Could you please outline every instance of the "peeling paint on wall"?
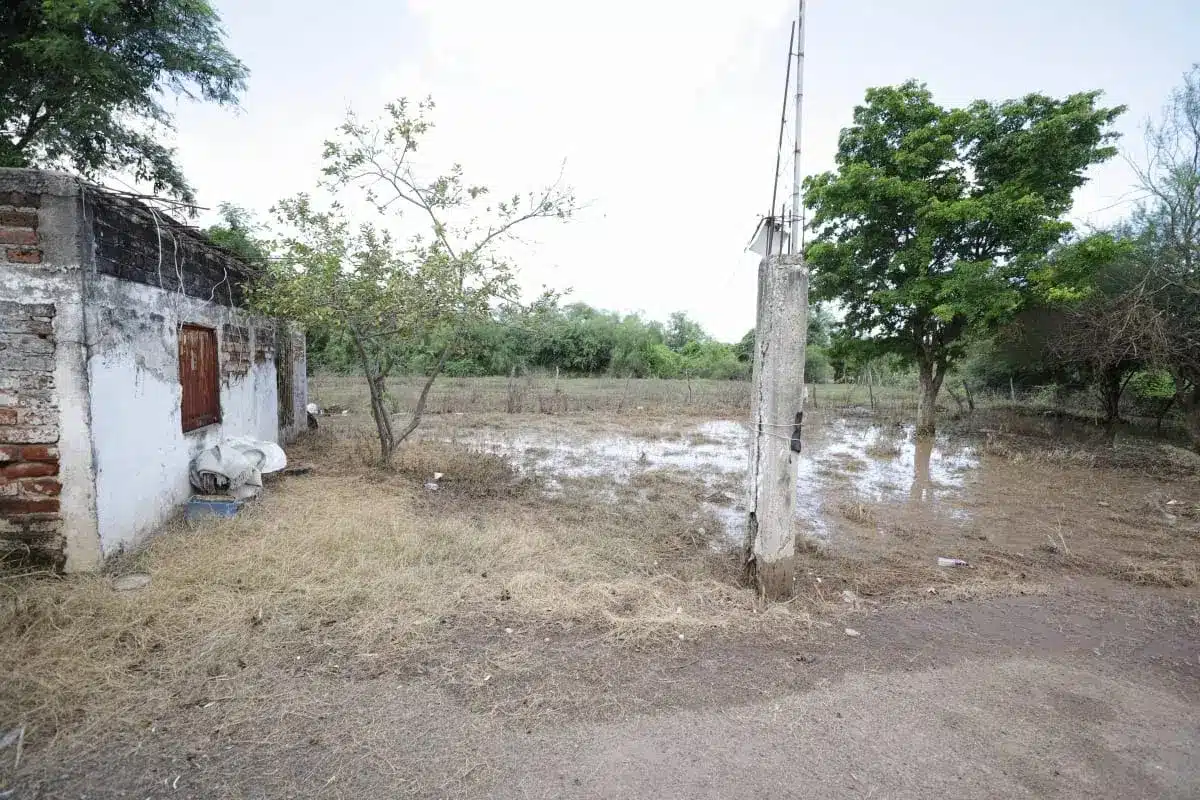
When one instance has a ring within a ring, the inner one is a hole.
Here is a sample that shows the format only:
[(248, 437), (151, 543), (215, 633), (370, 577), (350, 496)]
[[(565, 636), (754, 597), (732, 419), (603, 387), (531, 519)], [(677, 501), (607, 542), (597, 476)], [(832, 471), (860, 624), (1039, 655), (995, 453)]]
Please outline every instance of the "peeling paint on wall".
[[(155, 287), (97, 275), (89, 311), (98, 324), (112, 327), (104, 334), (105, 348), (97, 348), (90, 362), (91, 406), (96, 457), (97, 514), (101, 541), (106, 556), (133, 544), (162, 523), (191, 495), (186, 469), (195, 454), (229, 436), (246, 436), (271, 441), (279, 441), (275, 363), (250, 364), (249, 333), (258, 318), (241, 310), (189, 298)], [(218, 356), (221, 367), (220, 423), (185, 433), (182, 426), (178, 355), (180, 326), (186, 324), (212, 328), (218, 332)], [(161, 320), (150, 323), (150, 312)]]
[[(242, 310), (242, 285), (252, 270), (181, 224), (135, 201), (84, 188), (77, 179), (59, 173), (0, 168), (0, 206), (17, 202), (11, 218), (29, 228), (12, 234), (34, 242), (0, 250), (0, 296), (22, 299), (13, 305), (22, 327), (0, 321), (0, 497), (40, 503), (36, 521), (19, 532), (54, 544), (57, 561), (66, 570), (96, 570), (105, 556), (134, 545), (175, 513), (190, 494), (186, 473), (192, 456), (228, 436), (244, 435), (276, 442), (296, 435), (297, 425), (281, 426), (274, 332), (289, 326)], [(219, 363), (225, 367), (220, 388), (221, 422), (186, 434), (182, 431), (178, 344), (180, 325), (197, 324), (217, 330)], [(293, 365), (292, 404), (306, 403), (302, 333)], [(15, 528), (5, 521), (0, 524), (0, 541)]]

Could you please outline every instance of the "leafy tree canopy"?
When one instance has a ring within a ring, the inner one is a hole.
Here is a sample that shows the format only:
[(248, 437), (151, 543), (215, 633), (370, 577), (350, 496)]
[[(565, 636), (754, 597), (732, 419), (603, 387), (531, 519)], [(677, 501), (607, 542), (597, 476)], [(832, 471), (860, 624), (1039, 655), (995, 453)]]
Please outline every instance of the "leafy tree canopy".
[(226, 202), (218, 205), (219, 221), (203, 231), (210, 241), (232, 253), (248, 263), (260, 268), (264, 267), (270, 255), (270, 246), (264, 237), (265, 231), (250, 212), (241, 206)]
[[(367, 382), (380, 443), (381, 463), (389, 464), (395, 448), (418, 427), (432, 382), (447, 365), (461, 336), (492, 315), (493, 308), (518, 303), (516, 268), (501, 249), (522, 226), (537, 220), (565, 220), (573, 214), (574, 193), (556, 182), (539, 192), (491, 201), (489, 188), (467, 183), (458, 164), (439, 174), (413, 165), (413, 155), (433, 128), (431, 98), (413, 105), (402, 99), (386, 105), (384, 115), (366, 122), (351, 112), (324, 148), (325, 189), (360, 193), (377, 209), (382, 221), (353, 224), (340, 204), (320, 209), (306, 193), (280, 201), (275, 209), (283, 236), (277, 245), (281, 256), (266, 269), (252, 295), (256, 306), (264, 312), (289, 317), (349, 339)], [(399, 434), (393, 431), (385, 384), (404, 348), (432, 339), (441, 339), (441, 352), (432, 368), (407, 426)], [(395, 241), (385, 220), (412, 211), (423, 226), (405, 242)]]
[(873, 341), (878, 351), (898, 354), (918, 364), (923, 391), (918, 427), (923, 434), (933, 431), (933, 406), (945, 373), (962, 352), (969, 330), (988, 327), (1018, 309), (1027, 271), (1071, 228), (1061, 217), (1070, 208), (1073, 191), (1085, 182), (1085, 169), (1114, 155), (1112, 122), (1124, 109), (1098, 107), (1099, 92), (1078, 93), (1061, 100), (1035, 94), (999, 103), (977, 101), (962, 109), (938, 106), (925, 85), (912, 81), (899, 86), (870, 89), (840, 138), (835, 170), (807, 179), (805, 196), (816, 234), (806, 254), (813, 271), (814, 300), (838, 300), (845, 313), (843, 325), (854, 336)]
[(70, 167), (85, 175), (126, 168), (155, 188), (190, 201), (193, 196), (172, 151), (157, 140), (173, 123), (163, 99), (171, 95), (235, 106), (249, 74), (245, 66), (226, 48), (218, 14), (207, 0), (6, 0), (0, 9), (0, 166)]
[(708, 337), (700, 324), (687, 316), (686, 312), (678, 311), (672, 313), (669, 318), (666, 329), (666, 344), (672, 351), (682, 352), (689, 343), (701, 344), (707, 341)]

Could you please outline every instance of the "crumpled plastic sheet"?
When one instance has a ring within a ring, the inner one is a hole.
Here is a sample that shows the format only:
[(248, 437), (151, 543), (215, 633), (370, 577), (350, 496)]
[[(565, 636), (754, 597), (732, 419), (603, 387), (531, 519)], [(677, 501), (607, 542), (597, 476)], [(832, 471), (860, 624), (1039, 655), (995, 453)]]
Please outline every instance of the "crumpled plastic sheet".
[(262, 475), (281, 470), (287, 465), (286, 453), (275, 443), (253, 439), (249, 437), (230, 437), (217, 445), (201, 452), (192, 460), (189, 471), (189, 479), (193, 487), (203, 494), (228, 494), (242, 499), (258, 495), (262, 486)]

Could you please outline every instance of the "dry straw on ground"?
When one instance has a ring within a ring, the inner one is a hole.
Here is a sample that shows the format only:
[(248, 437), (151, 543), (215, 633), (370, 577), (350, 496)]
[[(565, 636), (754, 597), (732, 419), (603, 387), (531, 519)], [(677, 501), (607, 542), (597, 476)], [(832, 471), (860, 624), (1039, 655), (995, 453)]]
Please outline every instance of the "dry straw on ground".
[[(235, 519), (164, 531), (138, 554), (115, 560), (106, 574), (57, 580), (7, 579), (0, 589), (0, 670), (8, 677), (0, 688), (3, 718), (27, 721), (36, 741), (59, 733), (81, 738), (113, 724), (148, 724), (177, 708), (271, 693), (273, 684), (305, 671), (374, 675), (397, 669), (450, 636), (508, 625), (551, 630), (588, 629), (614, 643), (631, 645), (759, 624), (758, 601), (735, 581), (734, 561), (698, 536), (681, 494), (695, 488), (660, 484), (658, 491), (673, 494), (651, 508), (591, 501), (582, 486), (578, 498), (545, 499), (501, 459), (433, 443), (413, 444), (402, 451), (394, 474), (353, 467), (355, 441), (335, 445), (316, 475), (286, 480), (269, 488), (264, 499)], [(113, 576), (134, 571), (150, 573), (153, 582), (141, 591), (115, 592)], [(446, 474), (435, 492), (422, 486), (435, 469)], [(773, 618), (786, 625), (805, 625), (800, 611)], [(296, 453), (316, 459), (312, 444)]]

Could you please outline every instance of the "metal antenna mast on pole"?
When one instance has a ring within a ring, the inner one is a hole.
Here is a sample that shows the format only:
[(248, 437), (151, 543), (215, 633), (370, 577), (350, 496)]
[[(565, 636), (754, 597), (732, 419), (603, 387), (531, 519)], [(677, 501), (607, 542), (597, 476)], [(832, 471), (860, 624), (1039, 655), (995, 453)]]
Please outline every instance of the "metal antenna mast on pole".
[(800, 197), (801, 193), (801, 145), (805, 31), (805, 0), (799, 0), (798, 32), (798, 44), (796, 51), (795, 131), (794, 148), (792, 213), (792, 221), (790, 243), (792, 253), (803, 253), (803, 229)]
[[(792, 58), (794, 54), (792, 48), (795, 39), (796, 27), (797, 22), (793, 21), (789, 37), (787, 65), (779, 131), (779, 138), (777, 146), (777, 155), (773, 183), (772, 201), (769, 216), (767, 220), (768, 229), (766, 254), (771, 255), (775, 229), (777, 195), (787, 109), (788, 91), (790, 85)], [(782, 232), (782, 223), (779, 228)]]

